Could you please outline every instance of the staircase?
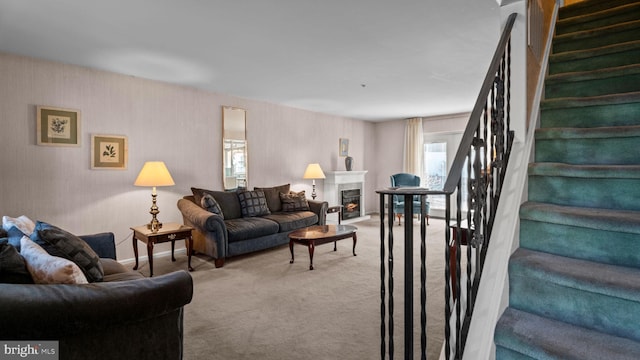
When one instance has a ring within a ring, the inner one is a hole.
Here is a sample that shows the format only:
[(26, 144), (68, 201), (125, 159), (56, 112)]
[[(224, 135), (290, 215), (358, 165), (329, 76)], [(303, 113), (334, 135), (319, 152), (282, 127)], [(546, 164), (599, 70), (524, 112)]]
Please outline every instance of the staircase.
[(495, 328), (496, 359), (640, 359), (640, 0), (587, 0), (560, 9), (541, 109), (541, 127), (536, 131), (535, 162), (529, 165), (528, 200), (520, 208), (520, 246), (509, 260), (509, 304)]

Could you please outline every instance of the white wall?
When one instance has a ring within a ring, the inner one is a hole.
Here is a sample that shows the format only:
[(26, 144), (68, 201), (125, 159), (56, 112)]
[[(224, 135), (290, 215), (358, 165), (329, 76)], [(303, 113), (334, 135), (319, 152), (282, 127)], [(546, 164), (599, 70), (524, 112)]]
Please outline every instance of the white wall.
[[(165, 162), (176, 182), (176, 186), (158, 188), (159, 221), (183, 222), (175, 203), (194, 186), (215, 189), (222, 188), (221, 106), (234, 106), (246, 109), (249, 147), (249, 186), (271, 186), (290, 182), (294, 189), (311, 191), (311, 182), (300, 179), (308, 162), (319, 162), (324, 170), (344, 170), (344, 158), (338, 156), (339, 138), (349, 138), (355, 170), (368, 170), (367, 197), (374, 200), (378, 161), (373, 155), (376, 151), (376, 125), (369, 122), (327, 115), (106, 72), (0, 53), (0, 116), (2, 127), (0, 134), (2, 175), (0, 185), (0, 215), (18, 216), (24, 214), (35, 220), (47, 221), (79, 235), (111, 230), (116, 235), (118, 259), (124, 260), (133, 256), (129, 227), (144, 224), (150, 220), (151, 190), (133, 186), (134, 179), (146, 160), (161, 160)], [(53, 147), (36, 145), (36, 105), (79, 109), (82, 114), (81, 147)], [(91, 134), (127, 135), (129, 143), (129, 165), (127, 170), (90, 170), (90, 144)], [(376, 211), (376, 202), (369, 201), (366, 212)], [(156, 251), (168, 250), (168, 244), (161, 244)], [(320, 180), (317, 194), (322, 198), (322, 184)], [(141, 245), (141, 254), (147, 254)]]

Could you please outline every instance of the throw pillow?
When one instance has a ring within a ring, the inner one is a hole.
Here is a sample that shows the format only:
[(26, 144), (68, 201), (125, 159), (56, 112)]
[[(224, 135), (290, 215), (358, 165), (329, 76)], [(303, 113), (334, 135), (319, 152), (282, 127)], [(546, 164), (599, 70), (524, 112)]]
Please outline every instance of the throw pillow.
[(191, 188), (196, 204), (201, 204), (201, 200), (203, 196), (207, 193), (211, 194), (218, 203), (223, 213), (226, 220), (238, 218), (242, 217), (241, 207), (237, 196), (235, 191), (215, 191), (203, 189), (193, 187)]
[(282, 193), (289, 193), (290, 189), (290, 184), (286, 184), (278, 186), (265, 188), (255, 187), (254, 190), (259, 190), (264, 192), (268, 207), (271, 212), (278, 212), (282, 211), (282, 205), (279, 194)]
[(8, 234), (8, 242), (15, 247), (19, 252), (20, 248), (20, 241), (23, 235), (29, 236), (33, 233), (35, 226), (32, 220), (27, 217), (23, 215), (16, 218), (14, 218), (7, 216), (3, 216), (3, 228)]
[(218, 203), (211, 194), (206, 193), (202, 196), (201, 200), (200, 205), (206, 210), (215, 214), (219, 215), (224, 218), (223, 212)]
[(44, 249), (27, 237), (25, 235), (21, 240), (21, 254), (25, 260), (27, 268), (33, 279), (36, 284), (84, 284), (88, 283), (87, 279), (76, 264), (66, 259), (49, 255)]
[(13, 227), (18, 229), (27, 236), (30, 236), (34, 230), (35, 226), (34, 222), (27, 217), (23, 215), (16, 218), (12, 218), (8, 216), (3, 216), (3, 227), (7, 232)]
[(75, 263), (83, 272), (89, 282), (99, 282), (103, 280), (104, 272), (99, 257), (88, 244), (78, 237), (53, 225), (38, 221), (34, 232), (30, 238), (44, 248), (49, 254), (67, 259)]
[(238, 190), (237, 194), (240, 204), (243, 217), (253, 217), (258, 216), (269, 215), (270, 211), (267, 205), (265, 196), (263, 191)]
[(26, 266), (24, 258), (20, 255), (15, 247), (7, 243), (0, 243), (0, 283), (23, 284), (33, 283), (33, 280)]
[(305, 195), (305, 190), (297, 193), (292, 191), (288, 193), (280, 193), (280, 197), (282, 204), (282, 209), (287, 212), (294, 211), (308, 211), (310, 210), (308, 202)]

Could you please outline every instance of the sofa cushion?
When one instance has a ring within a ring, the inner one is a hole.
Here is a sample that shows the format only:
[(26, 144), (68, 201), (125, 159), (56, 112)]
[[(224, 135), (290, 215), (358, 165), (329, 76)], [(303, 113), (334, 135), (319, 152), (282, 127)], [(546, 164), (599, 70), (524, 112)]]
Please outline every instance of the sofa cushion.
[(279, 227), (279, 232), (286, 232), (310, 226), (317, 224), (318, 220), (318, 216), (314, 213), (310, 211), (300, 211), (296, 212), (287, 212), (273, 213), (263, 217), (277, 223)]
[(201, 199), (200, 206), (206, 210), (212, 213), (219, 215), (224, 218), (224, 215), (220, 206), (213, 196), (209, 193), (205, 193), (202, 197)]
[(208, 193), (212, 195), (222, 210), (225, 219), (230, 219), (241, 218), (242, 214), (239, 200), (237, 195), (235, 191), (214, 191), (196, 188), (193, 187), (191, 188), (196, 204), (201, 204), (201, 199), (204, 193)]
[(239, 190), (237, 194), (240, 204), (243, 217), (251, 217), (262, 216), (270, 214), (270, 211), (267, 205), (265, 196), (263, 191), (257, 190)]
[(19, 252), (20, 248), (20, 242), (23, 235), (30, 236), (33, 232), (35, 227), (35, 223), (30, 219), (24, 215), (23, 215), (16, 218), (14, 218), (7, 216), (3, 216), (2, 220), (3, 222), (2, 227), (7, 233), (8, 240), (10, 244), (14, 246)]
[(271, 212), (278, 212), (282, 211), (282, 204), (280, 198), (280, 193), (289, 193), (290, 189), (290, 184), (279, 185), (281, 186), (269, 187), (254, 187), (254, 190), (260, 190), (264, 192), (268, 207)]
[(275, 234), (279, 232), (279, 225), (275, 222), (262, 217), (249, 217), (237, 219), (225, 220), (225, 224), (227, 228), (228, 236), (228, 241), (229, 243)]
[(297, 193), (292, 191), (288, 193), (281, 193), (279, 194), (282, 204), (282, 211), (310, 211), (309, 205), (306, 199), (305, 192), (304, 190)]
[(100, 261), (104, 270), (104, 282), (124, 281), (142, 278), (145, 277), (140, 272), (131, 270), (126, 267), (115, 260), (106, 258), (101, 258)]
[(76, 264), (69, 260), (48, 254), (44, 249), (24, 235), (21, 241), (21, 254), (25, 260), (27, 268), (36, 284), (79, 284), (88, 283), (87, 278)]
[(33, 283), (33, 280), (26, 266), (24, 258), (20, 255), (15, 247), (6, 242), (0, 244), (0, 283), (25, 284)]
[(98, 282), (103, 280), (104, 273), (98, 256), (88, 244), (78, 237), (53, 225), (44, 222), (38, 221), (31, 237), (32, 240), (44, 248), (49, 254), (67, 259), (78, 265), (90, 282)]

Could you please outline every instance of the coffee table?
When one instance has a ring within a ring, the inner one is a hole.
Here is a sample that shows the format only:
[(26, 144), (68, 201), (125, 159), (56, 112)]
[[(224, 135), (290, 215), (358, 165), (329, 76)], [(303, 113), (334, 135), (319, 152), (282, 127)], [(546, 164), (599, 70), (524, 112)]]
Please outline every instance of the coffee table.
[(294, 243), (300, 244), (308, 247), (310, 262), (310, 270), (314, 270), (313, 263), (313, 258), (315, 246), (331, 242), (334, 242), (334, 251), (338, 251), (336, 244), (337, 240), (345, 239), (351, 237), (353, 240), (353, 256), (356, 256), (355, 249), (357, 241), (356, 231), (357, 227), (350, 225), (316, 225), (293, 231), (289, 235), (289, 244), (291, 255), (290, 263), (294, 263)]

